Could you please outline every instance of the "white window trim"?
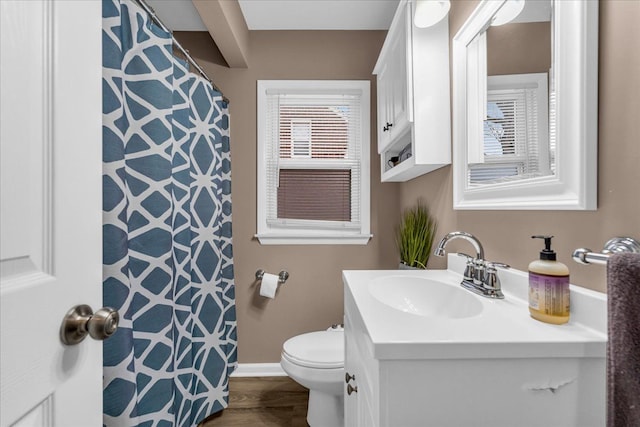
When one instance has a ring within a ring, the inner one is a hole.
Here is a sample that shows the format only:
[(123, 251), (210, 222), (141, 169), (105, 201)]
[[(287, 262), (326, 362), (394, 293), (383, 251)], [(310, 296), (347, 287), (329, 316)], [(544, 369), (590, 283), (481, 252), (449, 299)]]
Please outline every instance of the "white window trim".
[[(365, 245), (372, 236), (370, 232), (370, 82), (358, 80), (258, 80), (257, 85), (257, 232), (255, 236), (263, 245), (303, 245), (317, 244), (328, 245), (332, 244)], [(271, 227), (267, 221), (267, 183), (266, 152), (265, 148), (267, 141), (267, 92), (278, 91), (297, 93), (336, 93), (353, 92), (355, 89), (361, 93), (361, 157), (360, 162), (361, 178), (360, 204), (361, 226), (358, 230), (328, 230), (301, 228), (291, 228)]]

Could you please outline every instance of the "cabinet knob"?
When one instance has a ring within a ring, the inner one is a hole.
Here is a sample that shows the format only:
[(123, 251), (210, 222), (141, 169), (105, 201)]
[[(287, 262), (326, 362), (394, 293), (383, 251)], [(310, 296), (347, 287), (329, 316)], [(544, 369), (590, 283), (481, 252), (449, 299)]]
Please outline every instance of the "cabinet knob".
[(350, 383), (347, 387), (347, 394), (350, 395), (353, 393), (357, 393), (358, 392), (358, 388), (357, 386), (353, 387)]
[(351, 375), (347, 372), (346, 374), (345, 372), (345, 383), (349, 383), (351, 380), (355, 380), (355, 375)]

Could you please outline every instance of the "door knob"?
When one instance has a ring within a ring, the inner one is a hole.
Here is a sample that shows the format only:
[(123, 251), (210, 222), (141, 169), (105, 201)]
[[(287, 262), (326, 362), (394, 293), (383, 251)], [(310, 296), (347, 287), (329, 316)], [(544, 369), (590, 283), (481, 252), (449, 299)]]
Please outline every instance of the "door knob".
[(60, 338), (63, 343), (67, 345), (74, 345), (79, 343), (85, 339), (87, 335), (97, 340), (103, 340), (108, 338), (116, 332), (119, 320), (119, 314), (115, 309), (108, 307), (104, 307), (93, 313), (91, 307), (85, 304), (81, 304), (73, 307), (64, 317), (60, 330)]

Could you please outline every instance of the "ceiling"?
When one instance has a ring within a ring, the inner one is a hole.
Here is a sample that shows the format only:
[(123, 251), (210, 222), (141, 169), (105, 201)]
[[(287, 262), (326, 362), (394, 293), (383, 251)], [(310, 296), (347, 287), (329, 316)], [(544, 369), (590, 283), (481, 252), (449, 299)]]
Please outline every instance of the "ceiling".
[[(399, 0), (238, 0), (249, 30), (388, 30)], [(187, 0), (146, 0), (163, 22), (173, 31), (206, 31), (207, 29), (191, 1)]]
[(388, 29), (399, 0), (238, 0), (250, 30), (384, 30)]

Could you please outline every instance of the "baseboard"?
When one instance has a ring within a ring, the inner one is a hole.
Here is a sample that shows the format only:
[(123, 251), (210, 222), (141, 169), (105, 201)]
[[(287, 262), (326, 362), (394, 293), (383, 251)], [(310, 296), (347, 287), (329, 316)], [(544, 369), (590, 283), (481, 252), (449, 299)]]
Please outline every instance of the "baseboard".
[(279, 363), (239, 363), (237, 368), (231, 375), (231, 377), (254, 377), (277, 376), (286, 376), (286, 374)]

